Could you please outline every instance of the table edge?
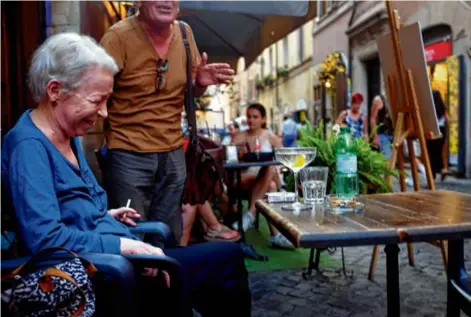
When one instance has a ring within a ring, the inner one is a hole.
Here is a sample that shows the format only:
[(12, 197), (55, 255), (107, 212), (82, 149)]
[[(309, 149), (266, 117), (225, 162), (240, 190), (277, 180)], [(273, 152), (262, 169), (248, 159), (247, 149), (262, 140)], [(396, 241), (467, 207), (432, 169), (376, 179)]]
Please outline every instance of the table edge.
[(396, 244), (410, 242), (428, 242), (436, 240), (450, 240), (471, 238), (471, 223), (467, 223), (454, 225), (445, 225), (418, 227), (396, 228), (392, 227), (381, 229), (374, 229), (363, 231), (328, 233), (309, 233), (304, 231), (284, 217), (270, 208), (268, 203), (264, 200), (257, 200), (255, 204), (258, 211), (270, 218), (272, 224), (297, 247), (304, 248), (320, 248), (336, 246), (338, 247), (347, 246), (375, 245), (380, 244)]

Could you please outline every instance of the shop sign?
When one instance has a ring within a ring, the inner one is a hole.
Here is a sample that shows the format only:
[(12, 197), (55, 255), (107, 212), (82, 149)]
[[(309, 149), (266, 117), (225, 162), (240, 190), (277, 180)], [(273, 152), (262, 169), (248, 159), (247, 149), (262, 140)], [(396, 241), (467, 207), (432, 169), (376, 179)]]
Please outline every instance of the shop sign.
[(451, 40), (446, 40), (448, 41), (443, 41), (435, 43), (428, 45), (425, 46), (425, 54), (427, 62), (427, 63), (430, 62), (443, 59), (447, 57), (452, 55), (452, 45)]

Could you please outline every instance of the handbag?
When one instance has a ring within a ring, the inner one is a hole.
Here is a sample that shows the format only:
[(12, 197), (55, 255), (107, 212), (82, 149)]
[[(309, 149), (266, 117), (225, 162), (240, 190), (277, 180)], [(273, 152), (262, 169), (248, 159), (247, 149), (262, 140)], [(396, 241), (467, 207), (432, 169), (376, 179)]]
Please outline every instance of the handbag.
[(190, 48), (186, 33), (185, 24), (179, 21), (179, 26), (181, 31), (186, 53), (186, 65), (187, 79), (185, 97), (185, 110), (187, 118), (189, 130), (189, 141), (185, 156), (187, 174), (182, 203), (192, 205), (204, 203), (211, 198), (217, 185), (219, 185), (222, 193), (222, 183), (224, 151), (223, 146), (217, 144), (210, 139), (197, 134), (196, 115), (196, 107), (193, 94), (193, 90), (191, 68), (191, 59)]
[[(95, 311), (95, 297), (89, 277), (97, 271), (94, 265), (70, 251), (61, 247), (44, 248), (22, 265), (1, 279), (3, 284), (10, 287), (2, 293), (2, 305), (7, 305), (9, 313), (14, 316), (57, 316), (61, 317), (78, 316), (91, 317)], [(60, 251), (68, 253), (70, 259), (51, 267), (35, 270), (40, 259), (44, 261), (45, 255), (52, 256)]]

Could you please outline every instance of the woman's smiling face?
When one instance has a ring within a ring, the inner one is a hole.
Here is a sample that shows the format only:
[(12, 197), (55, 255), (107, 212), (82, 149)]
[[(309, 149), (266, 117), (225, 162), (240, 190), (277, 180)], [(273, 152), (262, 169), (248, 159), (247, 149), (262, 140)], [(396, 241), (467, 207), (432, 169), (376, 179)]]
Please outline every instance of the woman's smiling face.
[(69, 137), (82, 136), (100, 120), (107, 118), (107, 101), (112, 92), (113, 86), (113, 73), (106, 69), (97, 67), (87, 71), (82, 75), (80, 80), (83, 84), (78, 88), (60, 95), (54, 107), (54, 112), (61, 130), (65, 132)]

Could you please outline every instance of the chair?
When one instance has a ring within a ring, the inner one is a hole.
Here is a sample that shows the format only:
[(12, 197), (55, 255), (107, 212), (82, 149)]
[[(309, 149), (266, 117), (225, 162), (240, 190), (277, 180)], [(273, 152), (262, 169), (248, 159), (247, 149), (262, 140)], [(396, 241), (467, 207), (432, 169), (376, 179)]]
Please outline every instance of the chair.
[[(136, 287), (136, 277), (142, 273), (144, 268), (155, 268), (169, 272), (171, 281), (170, 294), (173, 298), (185, 299), (181, 267), (178, 261), (170, 257), (164, 256), (136, 255), (128, 255), (124, 256), (111, 254), (88, 253), (78, 255), (86, 259), (97, 267), (98, 271), (93, 280), (97, 301), (97, 309), (96, 316), (141, 316), (135, 295)], [(6, 273), (10, 272), (27, 261), (31, 257), (19, 257), (16, 249), (16, 225), (13, 205), (4, 185), (2, 188), (2, 251), (1, 268), (2, 276)], [(164, 244), (174, 242), (173, 234), (168, 226), (160, 222), (142, 222), (129, 229), (135, 234), (145, 233), (157, 236)], [(57, 255), (40, 261), (38, 268), (51, 266), (64, 261), (67, 257)], [(183, 315), (191, 315), (191, 308), (182, 303), (180, 307)], [(2, 313), (4, 308), (2, 304)]]
[[(111, 254), (86, 253), (78, 255), (94, 264), (98, 268), (98, 273), (93, 279), (93, 283), (97, 298), (97, 311), (96, 316), (140, 316), (139, 309), (135, 296), (136, 286), (136, 276), (142, 272), (144, 268), (156, 268), (169, 272), (171, 283), (169, 291), (172, 297), (177, 298), (184, 298), (183, 291), (184, 291), (181, 268), (179, 263), (175, 259), (165, 256), (135, 255), (128, 255), (124, 256)], [(169, 227), (165, 228), (165, 224), (148, 222), (137, 227), (132, 233), (145, 233), (158, 234), (168, 239), (170, 236), (165, 232), (170, 232)], [(1, 266), (2, 276), (6, 273), (10, 272), (27, 261), (31, 257), (20, 257), (6, 258), (2, 255)], [(67, 259), (67, 256), (59, 256), (61, 255), (41, 260), (38, 268), (51, 266)], [(187, 310), (187, 314), (191, 313), (191, 307), (186, 307), (181, 310), (183, 311)]]

